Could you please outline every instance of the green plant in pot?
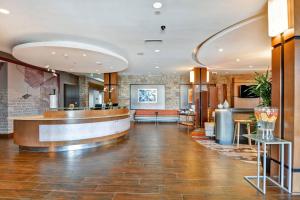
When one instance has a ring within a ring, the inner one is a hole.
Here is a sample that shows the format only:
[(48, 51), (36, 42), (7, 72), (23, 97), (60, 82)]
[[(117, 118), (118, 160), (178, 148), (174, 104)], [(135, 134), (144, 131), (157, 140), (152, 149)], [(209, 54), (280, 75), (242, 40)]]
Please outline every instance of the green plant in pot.
[(261, 101), (260, 105), (258, 106), (264, 106), (266, 107), (271, 106), (271, 94), (272, 84), (270, 75), (269, 71), (266, 71), (266, 72), (262, 74), (255, 72), (255, 78), (254, 76), (255, 81), (255, 85), (250, 86), (248, 90), (249, 90), (249, 93), (257, 96), (260, 97)]
[[(250, 90), (248, 92), (253, 95), (257, 96), (260, 98), (260, 102), (259, 106), (267, 107), (271, 106), (271, 98), (272, 82), (269, 71), (268, 69), (265, 73), (259, 73), (255, 72), (255, 78), (254, 76), (255, 81), (255, 85), (250, 86), (248, 90)], [(252, 133), (256, 134), (257, 132), (257, 122), (255, 117), (253, 113), (250, 117), (252, 119), (251, 120), (255, 122), (254, 129), (254, 130)], [(267, 173), (271, 172), (270, 171), (270, 156), (269, 158), (270, 153), (269, 151), (267, 158), (267, 167), (266, 165)]]

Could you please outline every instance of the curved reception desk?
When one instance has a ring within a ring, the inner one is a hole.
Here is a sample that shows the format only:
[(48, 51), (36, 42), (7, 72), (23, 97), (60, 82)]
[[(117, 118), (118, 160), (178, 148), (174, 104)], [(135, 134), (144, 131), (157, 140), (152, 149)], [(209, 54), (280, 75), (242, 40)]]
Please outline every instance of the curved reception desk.
[(118, 141), (122, 138), (127, 135), (130, 128), (130, 118), (128, 109), (113, 109), (109, 110), (81, 110), (59, 111), (50, 111), (46, 112), (41, 116), (23, 117), (14, 119), (14, 141), (20, 148), (22, 150), (51, 152), (56, 151), (72, 150), (85, 148), (89, 148)]

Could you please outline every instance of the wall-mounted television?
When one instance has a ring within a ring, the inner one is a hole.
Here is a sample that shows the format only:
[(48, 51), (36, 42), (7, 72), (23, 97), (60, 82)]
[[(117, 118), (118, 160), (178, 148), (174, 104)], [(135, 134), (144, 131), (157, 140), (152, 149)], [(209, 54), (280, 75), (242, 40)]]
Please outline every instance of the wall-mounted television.
[(254, 86), (256, 85), (240, 85), (240, 89), (239, 96), (241, 98), (258, 98), (260, 97), (256, 95), (252, 93), (251, 93), (249, 88)]

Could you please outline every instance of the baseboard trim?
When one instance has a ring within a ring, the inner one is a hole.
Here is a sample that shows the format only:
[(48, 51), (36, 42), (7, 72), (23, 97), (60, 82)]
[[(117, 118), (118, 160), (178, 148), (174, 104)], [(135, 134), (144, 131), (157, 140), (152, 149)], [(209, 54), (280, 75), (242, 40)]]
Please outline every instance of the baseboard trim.
[(5, 134), (1, 134), (0, 132), (0, 139), (9, 139), (13, 138), (13, 133)]

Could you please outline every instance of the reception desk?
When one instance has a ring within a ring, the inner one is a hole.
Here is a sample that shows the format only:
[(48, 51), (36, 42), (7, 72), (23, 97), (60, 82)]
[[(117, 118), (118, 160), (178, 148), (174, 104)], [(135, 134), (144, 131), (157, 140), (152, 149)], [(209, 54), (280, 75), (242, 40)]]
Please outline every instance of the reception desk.
[(112, 109), (110, 110), (80, 110), (58, 111), (49, 111), (40, 116), (20, 117), (14, 119), (14, 142), (19, 146), (21, 150), (40, 151), (61, 151), (95, 147), (101, 145), (115, 142), (127, 135), (130, 128), (130, 118), (128, 109)]

